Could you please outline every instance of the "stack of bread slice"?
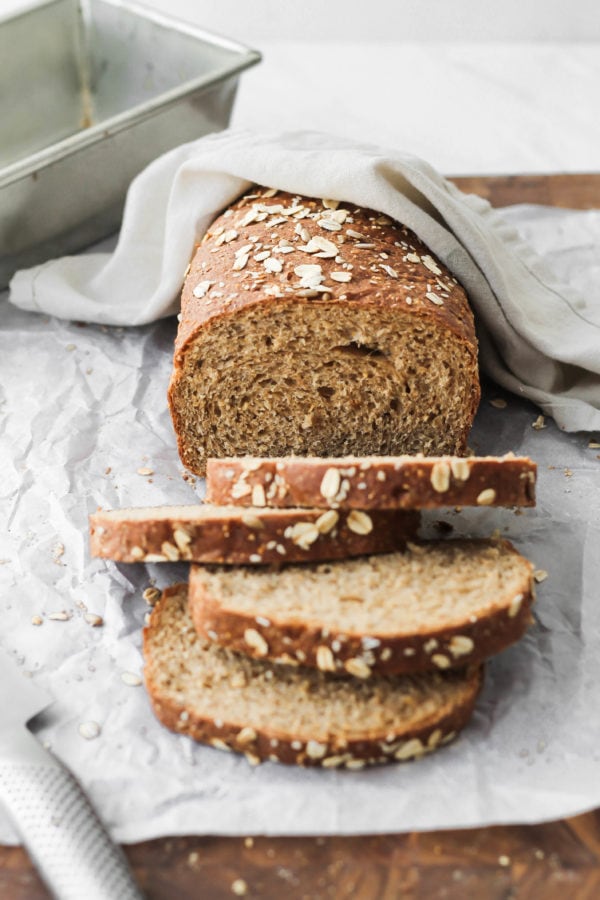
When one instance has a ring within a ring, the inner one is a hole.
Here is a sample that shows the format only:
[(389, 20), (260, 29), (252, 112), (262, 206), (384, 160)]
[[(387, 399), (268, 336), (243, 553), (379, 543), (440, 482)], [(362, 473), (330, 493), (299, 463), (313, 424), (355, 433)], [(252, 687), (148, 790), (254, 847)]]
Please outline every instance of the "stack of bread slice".
[(416, 758), (452, 740), (469, 719), (482, 683), (484, 661), (521, 638), (531, 620), (533, 566), (507, 541), (490, 539), (418, 541), (419, 510), (447, 506), (532, 506), (535, 502), (536, 465), (529, 458), (501, 457), (242, 458), (209, 460), (207, 472), (207, 503), (199, 506), (100, 511), (91, 517), (92, 554), (124, 562), (190, 561), (189, 583), (168, 587), (154, 608), (144, 634), (145, 679), (154, 710), (165, 726), (218, 748), (241, 751), (254, 763), (262, 760), (357, 769), (368, 764)]

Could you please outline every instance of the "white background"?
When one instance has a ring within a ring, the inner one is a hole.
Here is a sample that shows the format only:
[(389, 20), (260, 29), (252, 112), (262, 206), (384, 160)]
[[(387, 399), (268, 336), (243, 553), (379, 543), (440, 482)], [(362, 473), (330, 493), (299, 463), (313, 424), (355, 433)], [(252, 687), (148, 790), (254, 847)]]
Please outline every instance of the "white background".
[(455, 41), (600, 40), (600, 13), (597, 0), (490, 0), (360, 0), (210, 0), (150, 0), (149, 5), (237, 38), (256, 42), (264, 40), (353, 41)]
[[(144, 5), (238, 39), (256, 42), (267, 40), (349, 41), (559, 41), (600, 40), (600, 13), (597, 0), (144, 0)], [(36, 0), (0, 0), (0, 14), (33, 5)]]
[[(596, 0), (419, 0), (159, 0), (148, 0), (146, 6), (240, 40), (262, 51), (263, 63), (242, 77), (232, 124), (261, 130), (318, 129), (386, 145), (422, 156), (445, 174), (480, 174), (594, 171), (600, 170), (600, 10)], [(25, 5), (22, 0), (0, 0), (1, 12)]]
[(255, 42), (269, 40), (335, 41), (455, 41), (600, 40), (600, 9), (597, 0), (149, 0), (146, 5), (186, 19), (236, 38)]

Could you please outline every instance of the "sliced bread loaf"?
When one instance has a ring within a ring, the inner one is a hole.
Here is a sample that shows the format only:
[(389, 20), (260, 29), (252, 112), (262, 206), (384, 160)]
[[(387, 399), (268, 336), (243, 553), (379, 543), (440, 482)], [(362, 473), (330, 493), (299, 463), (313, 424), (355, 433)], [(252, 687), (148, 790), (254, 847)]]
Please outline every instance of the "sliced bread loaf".
[(162, 562), (183, 560), (208, 563), (239, 564), (273, 564), (286, 562), (334, 559), (401, 549), (415, 535), (419, 525), (419, 513), (406, 511), (375, 510), (368, 513), (315, 509), (283, 509), (221, 507), (205, 505), (134, 508), (100, 511), (90, 516), (91, 555), (123, 562)]
[(144, 635), (145, 681), (156, 715), (168, 728), (220, 749), (232, 749), (245, 753), (251, 763), (266, 759), (288, 763), (357, 769), (369, 764), (416, 758), (451, 740), (469, 720), (482, 680), (482, 672), (479, 666), (452, 672), (415, 676), (375, 677), (365, 681), (347, 676), (328, 675), (313, 669), (273, 664), (232, 653), (200, 638), (186, 609), (187, 593), (185, 584), (166, 590), (152, 613)]
[(193, 257), (183, 290), (169, 401), (181, 459), (190, 470), (203, 475), (207, 458), (245, 454), (340, 456), (350, 453), (463, 453), (480, 396), (474, 319), (465, 292), (445, 265), (407, 228), (374, 211), (347, 204), (253, 188), (213, 223)]
[(423, 509), (447, 506), (535, 506), (536, 464), (529, 458), (509, 454), (502, 457), (426, 457), (421, 456), (321, 458), (312, 457), (260, 458), (252, 457), (209, 459), (207, 465), (207, 499), (211, 502), (248, 506), (267, 505), (273, 507), (316, 507), (374, 509), (388, 508)]
[(229, 570), (192, 566), (190, 578), (190, 614), (200, 634), (230, 649), (261, 658), (316, 667), (324, 671), (347, 672), (366, 679), (373, 673), (408, 673), (459, 667), (488, 658), (519, 639), (531, 622), (532, 566), (506, 541), (476, 540), (454, 540), (410, 544), (405, 552), (318, 565), (289, 566), (280, 571)]

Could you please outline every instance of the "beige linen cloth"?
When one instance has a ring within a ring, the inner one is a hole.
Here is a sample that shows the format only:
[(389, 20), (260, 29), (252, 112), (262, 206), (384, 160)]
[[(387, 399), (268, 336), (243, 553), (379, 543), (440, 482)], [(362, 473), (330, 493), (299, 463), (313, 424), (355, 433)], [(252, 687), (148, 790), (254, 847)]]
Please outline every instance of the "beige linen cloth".
[(500, 385), (533, 401), (567, 431), (600, 430), (600, 311), (566, 285), (556, 283), (541, 260), (483, 199), (461, 193), (423, 160), (401, 152), (354, 142), (323, 133), (295, 132), (268, 135), (230, 129), (181, 146), (154, 161), (130, 184), (119, 242), (113, 254), (94, 253), (54, 260), (13, 276), (10, 300), (21, 308), (65, 318), (106, 324), (140, 325), (177, 312), (182, 279), (195, 245), (217, 213), (254, 182), (295, 193), (344, 200), (379, 210), (411, 228), (451, 270), (466, 289), (477, 316), (482, 370)]

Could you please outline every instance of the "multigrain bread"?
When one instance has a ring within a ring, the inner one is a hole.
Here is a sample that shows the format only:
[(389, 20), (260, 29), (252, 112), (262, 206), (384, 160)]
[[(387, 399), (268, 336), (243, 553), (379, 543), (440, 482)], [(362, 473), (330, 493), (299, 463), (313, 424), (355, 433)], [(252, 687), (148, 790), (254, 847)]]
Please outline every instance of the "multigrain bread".
[(290, 457), (277, 459), (252, 457), (209, 459), (207, 465), (207, 501), (215, 503), (227, 503), (240, 506), (265, 505), (272, 507), (316, 507), (368, 509), (423, 509), (447, 506), (535, 506), (536, 464), (529, 458), (509, 454), (502, 457), (432, 457), (414, 456), (382, 457), (310, 458)]
[(420, 519), (418, 513), (409, 511), (375, 510), (368, 514), (350, 510), (240, 508), (204, 505), (135, 508), (99, 511), (89, 516), (91, 555), (123, 562), (174, 562), (179, 560), (209, 563), (264, 565), (313, 560), (337, 559), (375, 553), (384, 553), (403, 548), (408, 540), (416, 535)]
[(183, 290), (169, 401), (181, 459), (191, 471), (204, 475), (206, 458), (238, 455), (275, 456), (291, 455), (330, 456), (409, 453), (463, 454), (480, 395), (474, 322), (465, 292), (449, 271), (411, 231), (378, 213), (335, 201), (310, 199), (256, 187), (215, 220), (193, 257)]
[(259, 658), (265, 658), (368, 678), (373, 674), (410, 673), (461, 667), (484, 660), (520, 639), (532, 620), (532, 565), (507, 541), (477, 540), (455, 540), (410, 544), (405, 552), (325, 564), (287, 566), (279, 572), (243, 569), (229, 570), (191, 566), (189, 593), (190, 614), (200, 634), (224, 647)]
[(416, 676), (374, 677), (365, 682), (350, 676), (329, 675), (313, 669), (271, 664), (226, 651), (199, 638), (186, 609), (186, 585), (177, 585), (163, 593), (144, 631), (145, 681), (154, 710), (160, 721), (169, 728), (220, 749), (232, 749), (246, 754), (251, 764), (267, 760), (311, 766), (358, 769), (366, 765), (416, 758), (450, 741), (468, 721), (482, 682), (482, 670), (477, 666), (457, 671)]

